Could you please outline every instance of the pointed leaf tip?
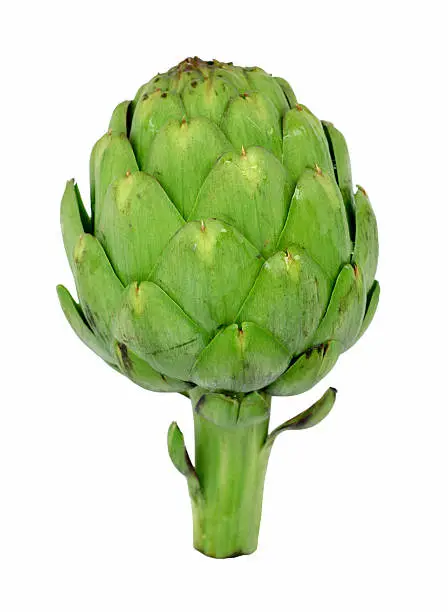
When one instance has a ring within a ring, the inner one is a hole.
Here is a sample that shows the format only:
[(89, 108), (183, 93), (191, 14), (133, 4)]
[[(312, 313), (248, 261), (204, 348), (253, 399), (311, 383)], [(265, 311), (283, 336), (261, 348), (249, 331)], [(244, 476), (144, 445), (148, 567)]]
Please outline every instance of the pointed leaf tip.
[(59, 284), (56, 288), (60, 304), (64, 314), (68, 322), (81, 341), (110, 365), (114, 366), (116, 361), (107, 349), (105, 345), (95, 334), (88, 324), (80, 307), (75, 301), (67, 289), (63, 285)]
[(169, 456), (177, 470), (186, 477), (190, 494), (190, 495), (194, 501), (200, 501), (201, 497), (201, 486), (197, 474), (188, 454), (184, 441), (184, 437), (176, 422), (174, 420), (170, 426), (168, 432), (167, 439)]
[(281, 432), (289, 430), (300, 430), (309, 428), (315, 426), (325, 418), (330, 412), (335, 402), (337, 390), (331, 386), (321, 398), (305, 411), (290, 419), (272, 431), (268, 437), (264, 448), (269, 452), (272, 447), (274, 441)]

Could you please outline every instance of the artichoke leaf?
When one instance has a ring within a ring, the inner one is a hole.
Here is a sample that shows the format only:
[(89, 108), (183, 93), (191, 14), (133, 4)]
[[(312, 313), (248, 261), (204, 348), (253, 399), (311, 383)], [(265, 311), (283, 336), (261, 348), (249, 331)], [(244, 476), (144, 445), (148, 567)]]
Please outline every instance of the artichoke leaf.
[(270, 415), (270, 397), (264, 393), (255, 391), (247, 394), (243, 394), (242, 398), (235, 395), (230, 395), (223, 393), (212, 392), (200, 387), (194, 387), (189, 393), (194, 409), (195, 413), (215, 425), (228, 428), (235, 427), (239, 428), (254, 425), (266, 421), (267, 427)]
[(290, 430), (300, 430), (309, 428), (314, 426), (321, 422), (330, 412), (335, 402), (337, 390), (330, 387), (321, 398), (308, 409), (287, 421), (272, 431), (267, 438), (263, 451), (269, 455), (275, 440), (280, 433)]
[(258, 92), (269, 99), (274, 105), (281, 115), (289, 106), (282, 87), (277, 80), (260, 68), (255, 67), (253, 68), (246, 69), (246, 76), (251, 90)]
[(355, 233), (355, 210), (350, 159), (347, 145), (343, 134), (335, 128), (333, 124), (329, 122), (323, 121), (322, 124), (326, 135), (335, 172), (337, 182), (341, 191), (346, 209), (350, 232), (352, 239), (354, 239)]
[(81, 234), (91, 232), (91, 223), (83, 204), (77, 184), (72, 180), (68, 181), (62, 198), (60, 212), (60, 218), (65, 250), (72, 270), (74, 270), (74, 248)]
[(239, 400), (236, 396), (223, 393), (212, 392), (201, 387), (196, 387), (190, 391), (190, 395), (195, 415), (198, 415), (210, 423), (219, 427), (224, 427), (228, 428), (237, 426), (240, 404)]
[(151, 146), (147, 163), (142, 166), (143, 170), (154, 176), (161, 184), (183, 217), (187, 218), (193, 207), (200, 188), (217, 159), (225, 152), (231, 150), (232, 146), (222, 132), (209, 120), (203, 117), (197, 117), (187, 121), (185, 117), (182, 121), (172, 120), (167, 122), (156, 135)]
[(243, 322), (240, 326), (233, 324), (221, 330), (201, 353), (194, 366), (191, 375), (191, 380), (200, 386), (213, 390), (223, 389), (245, 393), (265, 387), (278, 377), (287, 367), (291, 357), (287, 349), (267, 331), (250, 322)]
[(79, 238), (74, 250), (74, 273), (79, 300), (85, 317), (90, 327), (106, 346), (112, 350), (112, 330), (113, 318), (123, 293), (123, 287), (116, 275), (103, 249), (97, 239), (89, 234), (82, 234)]
[(225, 66), (224, 68), (220, 67), (214, 69), (214, 73), (216, 78), (225, 80), (234, 86), (240, 94), (248, 91), (250, 87), (247, 77), (247, 73), (244, 68), (232, 65), (232, 69), (228, 70)]
[(94, 221), (94, 227), (97, 228), (97, 219), (101, 214), (105, 195), (111, 183), (116, 179), (138, 170), (137, 163), (130, 143), (125, 134), (119, 134), (108, 131), (95, 145), (92, 151), (90, 163), (91, 199), (92, 214)]
[(260, 146), (270, 151), (281, 160), (282, 150), (281, 117), (278, 111), (272, 102), (260, 93), (254, 92), (245, 92), (230, 101), (222, 119), (220, 126), (236, 150), (247, 149), (252, 146)]
[(160, 130), (168, 121), (173, 120), (181, 121), (186, 114), (185, 108), (179, 95), (174, 92), (163, 91), (159, 89), (151, 93), (144, 93), (140, 98), (135, 107), (129, 138), (135, 153), (138, 164), (140, 168), (144, 169), (148, 167), (148, 160), (152, 144), (156, 136)]
[(131, 101), (125, 101), (117, 105), (113, 112), (109, 125), (109, 131), (118, 135), (123, 134), (127, 136), (130, 121)]
[(214, 73), (208, 79), (196, 80), (191, 81), (187, 87), (185, 87), (182, 93), (182, 99), (187, 115), (191, 118), (201, 116), (206, 117), (219, 126), (225, 110), (230, 100), (238, 95), (238, 91), (236, 87), (226, 79), (220, 78)]
[(326, 137), (321, 122), (303, 104), (298, 104), (283, 116), (283, 162), (296, 183), (299, 180), (306, 168), (311, 168), (317, 165), (321, 170), (333, 177), (334, 176), (333, 165)]
[(295, 355), (301, 353), (308, 345), (324, 313), (331, 295), (331, 281), (320, 266), (312, 260), (304, 250), (292, 244), (284, 251), (278, 252), (265, 262), (250, 293), (237, 316), (237, 320), (251, 321), (269, 331), (276, 337)]
[(171, 76), (168, 74), (157, 74), (148, 82), (142, 85), (137, 92), (132, 103), (133, 106), (135, 107), (144, 95), (149, 95), (157, 90), (163, 91), (167, 91), (173, 89), (173, 84)]
[(153, 368), (166, 376), (182, 380), (189, 380), (191, 368), (202, 349), (206, 346), (209, 338), (199, 326), (157, 285), (152, 282), (145, 281), (139, 284), (133, 283), (127, 287), (117, 314), (114, 331), (116, 339), (121, 343), (125, 344), (142, 359), (146, 361)]
[(287, 101), (290, 108), (294, 108), (297, 103), (297, 99), (292, 88), (288, 82), (284, 79), (279, 77), (274, 77), (282, 89)]
[(343, 347), (339, 341), (331, 340), (318, 346), (313, 347), (300, 355), (284, 373), (279, 378), (266, 388), (266, 392), (271, 395), (280, 396), (284, 396), (297, 395), (306, 392), (324, 378), (333, 367), (342, 351)]
[(237, 425), (252, 426), (265, 420), (267, 428), (270, 416), (271, 397), (262, 391), (255, 391), (244, 395), (240, 403)]
[(184, 441), (184, 437), (176, 422), (172, 422), (168, 431), (167, 442), (169, 455), (173, 464), (180, 473), (186, 477), (190, 495), (193, 502), (198, 503), (202, 503), (202, 495), (201, 486), (197, 474), (191, 461)]
[(341, 266), (350, 260), (352, 247), (344, 204), (340, 191), (332, 175), (324, 172), (319, 168), (305, 170), (297, 184), (291, 203), (287, 220), (278, 245), (280, 249), (285, 249), (292, 244), (296, 244), (303, 248), (323, 269), (332, 281), (336, 279)]
[(362, 323), (361, 328), (356, 339), (357, 342), (366, 331), (372, 321), (377, 309), (378, 304), (380, 295), (380, 287), (379, 282), (375, 280), (368, 294), (367, 299), (367, 306), (365, 314)]
[(67, 320), (75, 333), (84, 344), (109, 364), (114, 360), (104, 344), (93, 332), (87, 323), (80, 307), (75, 301), (68, 290), (62, 285), (57, 285), (57, 292), (61, 307)]
[(368, 197), (364, 189), (358, 186), (358, 189), (355, 195), (356, 221), (356, 229), (353, 259), (363, 270), (366, 290), (368, 293), (372, 286), (376, 272), (378, 260), (378, 231), (376, 218)]
[(185, 392), (192, 386), (184, 381), (165, 376), (153, 368), (145, 361), (139, 357), (128, 348), (126, 344), (115, 342), (115, 350), (119, 366), (122, 373), (135, 383), (148, 390), (156, 392)]
[(96, 232), (120, 280), (126, 285), (133, 281), (142, 281), (148, 278), (160, 255), (172, 237), (184, 224), (182, 217), (161, 186), (155, 178), (143, 172), (138, 171), (118, 179), (112, 183), (105, 197), (102, 213), (97, 222)]
[(186, 71), (174, 71), (172, 78), (172, 85), (174, 90), (180, 95), (190, 86), (192, 82), (200, 82), (204, 80), (204, 73), (200, 70), (190, 70)]
[(343, 351), (347, 350), (359, 334), (366, 307), (366, 293), (361, 269), (357, 265), (346, 264), (342, 269), (336, 281), (327, 310), (313, 338), (313, 344), (320, 344), (331, 338), (339, 341), (343, 346)]
[(233, 151), (225, 154), (219, 159), (209, 174), (199, 192), (195, 206), (189, 218), (199, 220), (211, 217), (216, 217), (234, 226), (266, 257), (270, 256), (274, 251), (285, 221), (291, 198), (295, 187), (284, 167), (272, 153), (260, 147), (252, 147), (241, 153)]
[(208, 332), (213, 334), (220, 325), (227, 325), (234, 321), (238, 309), (249, 292), (262, 265), (263, 259), (256, 249), (233, 227), (215, 219), (208, 219), (200, 222), (190, 221), (179, 230), (165, 248), (151, 276), (151, 280), (158, 284), (188, 315)]

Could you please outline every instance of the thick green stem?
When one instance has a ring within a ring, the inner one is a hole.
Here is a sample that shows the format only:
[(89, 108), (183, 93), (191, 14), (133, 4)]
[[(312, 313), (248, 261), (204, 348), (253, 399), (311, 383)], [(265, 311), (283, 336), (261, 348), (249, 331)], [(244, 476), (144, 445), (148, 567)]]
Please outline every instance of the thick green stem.
[(194, 545), (197, 550), (210, 557), (219, 558), (233, 557), (254, 552), (257, 547), (261, 516), (264, 482), (268, 460), (273, 443), (280, 432), (287, 430), (308, 428), (320, 422), (330, 411), (335, 399), (335, 389), (329, 389), (325, 395), (309, 409), (283, 424), (268, 435), (270, 411), (270, 397), (262, 392), (231, 395), (208, 392), (203, 389), (196, 388), (189, 392), (193, 406), (195, 438), (195, 467), (191, 461), (185, 447), (183, 436), (176, 423), (172, 423), (168, 433), (168, 446), (171, 459), (176, 467), (187, 479), (192, 504)]
[(211, 557), (221, 558), (237, 556), (254, 552), (257, 547), (261, 513), (266, 464), (262, 457), (262, 451), (267, 435), (269, 419), (269, 410), (254, 422), (231, 423), (213, 420), (196, 408), (194, 412), (195, 442), (195, 469), (201, 485), (203, 498), (200, 504), (193, 503), (194, 533), (194, 545), (197, 550)]

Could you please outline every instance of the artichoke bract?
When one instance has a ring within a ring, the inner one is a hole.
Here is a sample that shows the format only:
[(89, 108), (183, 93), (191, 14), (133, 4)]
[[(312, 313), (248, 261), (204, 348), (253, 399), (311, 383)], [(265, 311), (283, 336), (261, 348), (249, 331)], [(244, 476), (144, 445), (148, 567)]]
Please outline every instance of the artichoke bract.
[(159, 74), (140, 88), (133, 100), (120, 103), (113, 112), (108, 131), (95, 145), (91, 155), (91, 215), (86, 212), (76, 182), (68, 181), (62, 201), (61, 218), (64, 245), (75, 280), (79, 304), (62, 285), (57, 288), (62, 308), (77, 336), (111, 366), (145, 389), (160, 392), (178, 392), (192, 399), (195, 434), (195, 464), (190, 459), (177, 423), (170, 425), (167, 444), (173, 464), (187, 479), (193, 510), (194, 546), (203, 553), (219, 558), (251, 553), (257, 546), (265, 472), (272, 444), (280, 431), (310, 427), (329, 413), (336, 395), (331, 387), (315, 405), (268, 434), (271, 397), (299, 394), (309, 390), (329, 372), (343, 352), (358, 340), (373, 319), (379, 297), (379, 286), (375, 278), (378, 255), (377, 223), (365, 189), (353, 190), (349, 156), (344, 136), (330, 123), (322, 122), (297, 99), (289, 83), (258, 68), (243, 68), (227, 63), (189, 58), (164, 74)]

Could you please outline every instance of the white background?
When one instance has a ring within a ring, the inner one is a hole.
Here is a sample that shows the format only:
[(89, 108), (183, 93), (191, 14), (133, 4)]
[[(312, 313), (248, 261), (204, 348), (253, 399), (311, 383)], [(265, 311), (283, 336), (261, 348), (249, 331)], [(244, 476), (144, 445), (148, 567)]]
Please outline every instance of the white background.
[[(301, 2), (287, 3), (223, 2), (42, 2), (9, 3), (2, 11), (1, 34), (1, 266), (0, 561), (0, 609), (4, 612), (137, 612), (149, 610), (300, 610), (306, 612), (447, 611), (447, 435), (448, 431), (447, 372), (447, 154), (446, 35), (441, 2)], [(74, 336), (60, 311), (54, 286), (59, 281), (74, 289), (59, 230), (59, 203), (66, 179), (75, 176), (87, 201), (89, 151), (106, 129), (111, 111), (118, 102), (134, 95), (139, 85), (190, 55), (261, 67), (289, 80), (301, 100), (321, 118), (332, 120), (345, 134), (351, 151), (354, 179), (369, 191), (380, 227), (382, 299), (375, 321), (361, 342), (342, 358), (326, 380), (304, 396), (274, 400), (273, 426), (308, 406), (331, 384), (340, 390), (333, 413), (316, 429), (283, 434), (275, 444), (268, 472), (259, 549), (253, 556), (223, 561), (209, 560), (192, 549), (189, 501), (185, 482), (172, 466), (166, 453), (166, 431), (172, 419), (179, 421), (191, 450), (192, 426), (189, 402), (180, 396), (147, 393), (107, 367)]]

